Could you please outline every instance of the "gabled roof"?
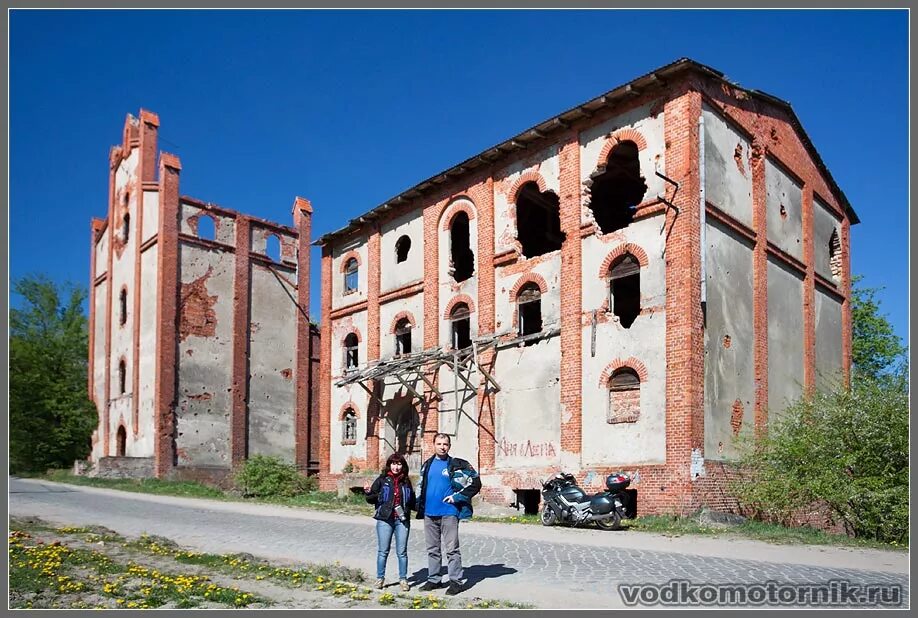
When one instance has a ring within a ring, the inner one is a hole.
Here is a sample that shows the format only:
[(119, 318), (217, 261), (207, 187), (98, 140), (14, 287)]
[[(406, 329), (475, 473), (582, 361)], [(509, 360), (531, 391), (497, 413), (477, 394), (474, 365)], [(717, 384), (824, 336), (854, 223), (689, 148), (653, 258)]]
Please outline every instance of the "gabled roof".
[(682, 58), (613, 89), (591, 100), (576, 106), (528, 129), (519, 134), (419, 183), (349, 222), (346, 226), (322, 236), (312, 244), (320, 247), (335, 238), (356, 230), (394, 208), (402, 205), (447, 182), (469, 174), (481, 166), (490, 165), (517, 151), (567, 128), (575, 121), (592, 115), (604, 107), (613, 107), (623, 100), (666, 85), (665, 78), (691, 71), (728, 84), (732, 87), (785, 110), (802, 141), (846, 212), (852, 224), (858, 223), (859, 219), (844, 193), (837, 184), (804, 130), (790, 103), (759, 90), (750, 90), (728, 80), (722, 72), (688, 58)]

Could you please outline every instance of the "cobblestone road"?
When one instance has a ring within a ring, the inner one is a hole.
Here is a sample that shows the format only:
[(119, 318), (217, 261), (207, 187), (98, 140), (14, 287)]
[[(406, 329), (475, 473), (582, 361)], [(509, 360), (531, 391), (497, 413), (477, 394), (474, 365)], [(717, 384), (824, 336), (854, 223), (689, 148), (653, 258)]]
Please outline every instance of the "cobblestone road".
[[(552, 537), (545, 537), (555, 529), (474, 523), (461, 526), (461, 547), (468, 587), (462, 595), (526, 601), (541, 607), (622, 607), (617, 584), (663, 584), (672, 580), (689, 580), (694, 583), (735, 583), (760, 584), (770, 581), (804, 584), (822, 584), (839, 579), (858, 584), (902, 585), (903, 603), (908, 604), (907, 556), (890, 555), (891, 568), (879, 567), (873, 570), (816, 565), (797, 548), (786, 548), (787, 563), (777, 556), (761, 560), (720, 555), (694, 555), (690, 547), (668, 552), (637, 547), (643, 538), (632, 532), (609, 533), (596, 530), (564, 530)], [(144, 532), (165, 536), (185, 545), (207, 552), (242, 552), (277, 560), (328, 562), (335, 560), (373, 573), (375, 541), (371, 518), (346, 516), (279, 507), (161, 497), (70, 486), (10, 478), (10, 515), (36, 516), (56, 522), (74, 524), (100, 524), (130, 536)], [(413, 521), (409, 547), (409, 570), (413, 581), (422, 581), (427, 573), (421, 521)], [(395, 576), (394, 554), (389, 561), (390, 578)], [(617, 538), (629, 547), (615, 547)], [(772, 546), (761, 551), (782, 551)]]

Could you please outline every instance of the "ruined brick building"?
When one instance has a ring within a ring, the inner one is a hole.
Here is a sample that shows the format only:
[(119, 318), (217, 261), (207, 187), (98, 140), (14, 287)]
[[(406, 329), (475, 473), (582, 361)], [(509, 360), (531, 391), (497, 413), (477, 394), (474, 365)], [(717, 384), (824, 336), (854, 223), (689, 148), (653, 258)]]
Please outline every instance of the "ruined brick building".
[(97, 472), (221, 481), (237, 463), (254, 454), (276, 455), (305, 471), (318, 465), (318, 431), (310, 423), (315, 400), (312, 375), (318, 364), (318, 330), (309, 323), (309, 252), (311, 209), (309, 202), (297, 197), (293, 207), (293, 227), (275, 224), (179, 194), (179, 158), (157, 150), (158, 116), (143, 110), (138, 118), (127, 115), (121, 145), (111, 148), (108, 217), (92, 221), (89, 367), (88, 388), (100, 414), (91, 456)]
[(762, 426), (804, 390), (848, 379), (851, 355), (849, 227), (859, 220), (786, 101), (735, 85), (711, 68), (683, 58), (561, 114), (420, 183), (322, 238), (322, 321), (320, 385), (321, 481), (328, 488), (349, 469), (376, 468), (393, 449), (406, 453), (414, 470), (431, 452), (431, 435), (439, 430), (453, 435), (453, 452), (475, 463), (482, 474), (484, 500), (536, 505), (541, 480), (560, 469), (575, 473), (586, 488), (597, 489), (613, 469), (633, 474), (639, 513), (684, 512), (722, 500), (722, 481), (741, 431)]

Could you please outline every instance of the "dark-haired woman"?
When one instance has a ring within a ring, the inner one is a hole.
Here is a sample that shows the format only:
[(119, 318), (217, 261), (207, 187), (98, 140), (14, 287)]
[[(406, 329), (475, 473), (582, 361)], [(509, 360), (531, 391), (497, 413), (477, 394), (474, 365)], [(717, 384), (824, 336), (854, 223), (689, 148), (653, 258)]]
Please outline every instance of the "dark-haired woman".
[(376, 505), (374, 517), (377, 521), (376, 528), (378, 545), (377, 560), (377, 575), (376, 588), (384, 588), (386, 564), (393, 536), (395, 537), (399, 576), (401, 590), (408, 592), (410, 588), (407, 578), (407, 547), (410, 528), (410, 511), (415, 508), (415, 497), (412, 485), (408, 477), (408, 464), (401, 454), (395, 453), (389, 456), (380, 476), (370, 485), (364, 487), (367, 502)]

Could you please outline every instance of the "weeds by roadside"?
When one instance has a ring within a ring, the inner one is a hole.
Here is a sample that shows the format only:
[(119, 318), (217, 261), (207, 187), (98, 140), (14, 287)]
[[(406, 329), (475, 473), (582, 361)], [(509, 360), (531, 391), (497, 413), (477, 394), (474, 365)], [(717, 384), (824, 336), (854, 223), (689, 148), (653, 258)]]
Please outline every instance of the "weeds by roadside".
[(53, 527), (39, 519), (10, 519), (9, 549), (10, 565), (10, 608), (220, 608), (301, 607), (305, 608), (386, 607), (416, 609), (528, 607), (521, 604), (478, 598), (467, 599), (407, 593), (380, 592), (366, 585), (366, 576), (362, 571), (338, 564), (276, 565), (247, 554), (209, 554), (188, 550), (165, 538), (145, 534), (130, 540), (102, 527)]

